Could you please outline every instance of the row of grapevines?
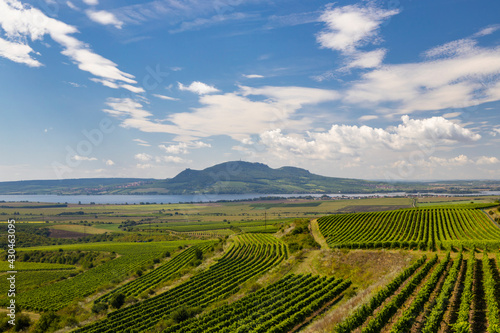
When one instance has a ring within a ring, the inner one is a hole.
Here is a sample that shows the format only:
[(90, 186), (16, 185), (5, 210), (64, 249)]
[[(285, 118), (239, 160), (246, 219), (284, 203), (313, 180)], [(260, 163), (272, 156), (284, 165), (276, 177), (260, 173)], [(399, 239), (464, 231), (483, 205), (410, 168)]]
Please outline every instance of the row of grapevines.
[(285, 245), (278, 240), (269, 236), (254, 235), (248, 242), (239, 240), (218, 262), (207, 270), (196, 275), (186, 282), (166, 292), (128, 307), (114, 311), (104, 319), (79, 329), (75, 332), (122, 332), (128, 330), (144, 331), (154, 326), (163, 318), (168, 317), (169, 313), (183, 306), (204, 308), (215, 301), (224, 299), (237, 291), (240, 284), (262, 273), (282, 261), (286, 256)]
[(470, 257), (467, 262), (467, 269), (464, 283), (464, 287), (462, 292), (458, 314), (456, 322), (453, 326), (454, 332), (459, 333), (468, 333), (470, 329), (469, 320), (469, 315), (470, 309), (472, 302), (473, 297), (473, 293), (474, 269), (476, 261), (475, 258), (475, 247), (471, 252)]
[[(433, 272), (428, 280), (425, 284), (419, 291), (410, 306), (404, 311), (395, 324), (391, 329), (391, 333), (396, 333), (409, 331), (411, 328), (415, 319), (420, 313), (423, 309), (424, 304), (427, 302), (431, 294), (435, 289), (440, 278), (443, 273), (446, 273), (446, 268), (450, 259), (450, 253), (448, 253), (446, 258), (439, 264)], [(461, 257), (459, 262), (458, 258), (456, 262), (461, 263)]]
[(485, 242), (486, 246), (490, 242), (494, 242), (493, 246), (500, 244), (500, 230), (482, 211), (475, 209), (437, 208), (414, 208), (394, 211), (332, 215), (319, 218), (318, 222), (320, 230), (331, 247), (365, 248), (390, 247), (429, 249), (434, 250), (437, 245), (441, 247), (452, 246), (452, 242)]
[[(259, 329), (264, 329), (268, 332), (286, 332), (290, 328), (302, 322), (306, 316), (317, 310), (325, 303), (333, 299), (349, 286), (350, 282), (339, 280), (322, 278), (318, 276), (290, 275), (276, 283), (244, 298), (230, 305), (220, 307), (202, 316), (166, 329), (163, 333), (182, 332), (207, 332), (247, 332), (258, 329), (258, 323), (263, 323)], [(275, 320), (274, 317), (282, 316), (286, 311), (287, 315), (285, 320)]]
[(68, 279), (26, 292), (20, 293), (17, 299), (18, 303), (24, 308), (31, 309), (37, 311), (56, 311), (66, 306), (76, 299), (85, 297), (94, 293), (102, 286), (107, 285), (113, 281), (121, 281), (141, 267), (152, 262), (156, 258), (160, 257), (166, 250), (173, 251), (177, 249), (179, 242), (163, 242), (161, 243), (133, 243), (129, 244), (127, 249), (125, 245), (100, 243), (101, 244), (86, 244), (81, 247), (97, 248), (110, 251), (116, 249), (118, 253), (123, 252), (121, 256), (98, 266), (92, 268), (87, 271), (72, 278)]
[(157, 286), (160, 282), (168, 280), (176, 273), (189, 264), (189, 262), (195, 258), (196, 249), (200, 250), (205, 254), (215, 242), (208, 242), (202, 244), (196, 245), (185, 250), (159, 267), (148, 273), (118, 288), (113, 289), (112, 291), (96, 300), (96, 302), (107, 302), (112, 298), (114, 294), (121, 293), (127, 296), (137, 296), (146, 290)]
[(368, 323), (362, 330), (362, 333), (372, 333), (379, 332), (383, 326), (384, 327), (387, 322), (397, 311), (411, 295), (415, 289), (425, 277), (438, 260), (437, 255), (435, 255), (432, 259), (427, 262), (418, 273), (416, 273), (406, 286), (381, 309)]
[(368, 303), (365, 304), (360, 307), (346, 319), (335, 327), (334, 331), (337, 333), (348, 333), (355, 329), (365, 322), (365, 321), (373, 312), (377, 308), (389, 297), (397, 291), (402, 284), (426, 261), (426, 256), (424, 255), (411, 266), (407, 268), (382, 289), (373, 296)]
[(422, 332), (427, 333), (437, 332), (449, 302), (449, 300), (455, 287), (462, 262), (463, 257), (463, 253), (460, 251), (459, 257), (455, 260), (453, 265), (449, 272), (447, 277), (442, 287), (441, 291), (431, 312), (426, 319), (426, 322)]
[(484, 251), (482, 261), (483, 265), (483, 269), (484, 279), (483, 279), (487, 309), (486, 313), (488, 322), (488, 333), (500, 333), (500, 323), (499, 314), (500, 316), (499, 306), (495, 295), (496, 287), (496, 282), (493, 275), (493, 269), (491, 266), (487, 251)]

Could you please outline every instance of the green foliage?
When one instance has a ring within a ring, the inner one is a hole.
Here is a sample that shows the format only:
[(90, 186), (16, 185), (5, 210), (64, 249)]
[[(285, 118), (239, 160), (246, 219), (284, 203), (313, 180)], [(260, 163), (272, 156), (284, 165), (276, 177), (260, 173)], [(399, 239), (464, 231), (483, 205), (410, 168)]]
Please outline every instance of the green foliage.
[(100, 303), (95, 303), (92, 307), (91, 311), (96, 314), (98, 314), (104, 312), (108, 310), (108, 304), (98, 302)]
[(183, 306), (182, 306), (171, 313), (171, 317), (175, 323), (180, 323), (192, 318), (201, 312), (201, 308), (195, 307), (197, 308), (190, 308)]
[(373, 312), (377, 308), (399, 288), (418, 268), (424, 264), (426, 260), (426, 256), (424, 255), (412, 265), (407, 268), (382, 289), (374, 295), (372, 297), (369, 302), (360, 307), (346, 319), (335, 327), (334, 333), (347, 333), (352, 331), (361, 325)]
[(15, 324), (15, 331), (18, 332), (22, 331), (26, 329), (31, 326), (32, 322), (28, 315), (21, 313), (16, 315)]
[[(202, 255), (210, 249), (214, 244), (214, 242), (206, 242), (201, 244), (193, 246), (185, 250), (151, 272), (142, 275), (138, 278), (118, 288), (114, 289), (109, 293), (100, 297), (97, 301), (107, 302), (111, 299), (112, 295), (119, 292), (127, 296), (140, 296), (144, 291), (153, 289), (159, 284), (169, 280), (177, 276), (178, 273), (189, 264), (196, 260), (196, 250), (201, 251)], [(198, 259), (197, 263), (198, 265), (202, 262)]]
[(199, 317), (190, 319), (166, 329), (163, 333), (198, 332), (248, 332), (252, 331), (259, 332), (286, 332), (301, 322), (309, 315), (331, 300), (338, 296), (349, 287), (350, 282), (339, 279), (307, 275), (287, 275), (282, 279), (243, 298), (231, 304), (221, 306)]
[[(177, 246), (186, 244), (188, 242), (158, 242), (156, 243), (99, 243), (80, 245), (79, 244), (62, 246), (64, 250), (73, 250), (77, 248), (83, 251), (100, 251), (109, 252), (114, 251), (120, 255), (119, 257), (92, 268), (87, 271), (72, 278), (61, 281), (51, 284), (26, 292), (20, 293), (18, 297), (18, 302), (25, 307), (30, 309), (43, 311), (58, 310), (64, 307), (77, 298), (82, 298), (92, 294), (97, 291), (100, 287), (113, 283), (118, 283), (136, 272), (137, 270), (151, 262), (154, 258), (161, 257), (166, 250), (174, 250)], [(51, 250), (53, 249), (44, 247), (32, 250)], [(193, 240), (188, 243), (199, 243)]]
[(122, 307), (125, 302), (125, 300), (126, 296), (124, 294), (120, 293), (115, 293), (110, 300), (110, 304), (113, 308), (118, 309)]
[(40, 318), (36, 324), (34, 328), (34, 333), (44, 333), (48, 332), (53, 331), (59, 328), (59, 325), (61, 318), (59, 315), (54, 312), (50, 311), (51, 312), (46, 312), (42, 314)]
[(205, 308), (215, 301), (221, 301), (238, 291), (240, 284), (258, 276), (287, 258), (287, 251), (284, 243), (272, 236), (257, 234), (244, 234), (234, 238), (234, 244), (216, 264), (194, 276), (189, 280), (165, 292), (149, 298), (145, 300), (109, 313), (105, 319), (78, 329), (74, 332), (121, 332), (127, 330), (134, 330), (143, 331), (157, 325), (167, 314), (172, 313), (183, 306), (187, 308)]
[(293, 253), (300, 250), (307, 249), (316, 249), (320, 248), (319, 244), (315, 241), (312, 235), (309, 230), (309, 219), (296, 219), (293, 223), (294, 227), (291, 232), (283, 237), (283, 239), (288, 245), (290, 252)]
[(437, 244), (442, 248), (451, 249), (464, 246), (470, 248), (476, 246), (495, 248), (500, 247), (500, 230), (481, 210), (475, 209), (445, 208), (419, 208), (369, 213), (341, 214), (325, 216), (318, 219), (319, 229), (331, 247), (362, 248), (393, 248), (397, 246), (406, 249), (434, 250)]

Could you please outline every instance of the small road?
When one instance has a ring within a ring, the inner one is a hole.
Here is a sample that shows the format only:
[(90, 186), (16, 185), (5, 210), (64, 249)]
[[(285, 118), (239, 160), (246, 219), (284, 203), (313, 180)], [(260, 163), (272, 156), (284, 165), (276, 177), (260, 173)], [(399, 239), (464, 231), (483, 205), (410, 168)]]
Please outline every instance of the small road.
[(310, 221), (310, 228), (312, 235), (315, 240), (321, 247), (321, 249), (329, 249), (329, 247), (326, 241), (326, 240), (321, 233), (319, 229), (319, 226), (316, 218)]

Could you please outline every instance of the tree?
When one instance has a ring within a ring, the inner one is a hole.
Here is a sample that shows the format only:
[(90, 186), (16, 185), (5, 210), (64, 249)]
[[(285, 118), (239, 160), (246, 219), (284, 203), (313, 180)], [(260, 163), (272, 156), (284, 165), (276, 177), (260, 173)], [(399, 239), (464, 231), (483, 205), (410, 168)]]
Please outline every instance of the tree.
[(119, 309), (124, 304), (125, 300), (125, 295), (121, 293), (118, 293), (113, 296), (110, 302), (111, 306), (116, 309)]
[(37, 333), (41, 333), (48, 332), (50, 328), (54, 329), (57, 328), (57, 324), (58, 324), (60, 320), (60, 316), (53, 312), (45, 312), (47, 313), (43, 313), (38, 321), (35, 326), (34, 332)]
[(203, 253), (201, 249), (197, 248), (195, 250), (195, 258), (198, 260), (202, 260), (203, 258)]

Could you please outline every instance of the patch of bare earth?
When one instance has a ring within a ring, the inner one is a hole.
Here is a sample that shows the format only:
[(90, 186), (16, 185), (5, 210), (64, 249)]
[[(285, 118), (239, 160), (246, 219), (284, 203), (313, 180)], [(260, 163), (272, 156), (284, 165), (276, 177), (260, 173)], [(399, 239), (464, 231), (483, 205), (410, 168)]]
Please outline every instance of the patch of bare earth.
[(84, 234), (79, 232), (71, 231), (56, 229), (50, 229), (50, 233), (49, 237), (54, 238), (60, 238), (73, 239), (80, 238), (89, 234)]

